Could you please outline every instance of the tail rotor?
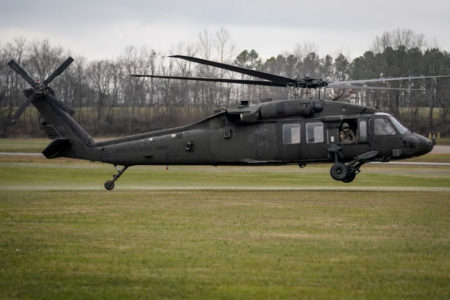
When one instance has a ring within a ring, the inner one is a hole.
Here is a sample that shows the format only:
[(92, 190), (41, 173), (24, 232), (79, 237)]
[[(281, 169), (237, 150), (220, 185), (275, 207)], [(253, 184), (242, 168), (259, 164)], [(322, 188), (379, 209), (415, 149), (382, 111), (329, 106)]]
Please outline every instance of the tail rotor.
[(8, 64), (14, 71), (32, 86), (32, 88), (24, 90), (24, 93), (27, 99), (19, 108), (8, 123), (8, 125), (15, 124), (20, 117), (24, 112), (29, 105), (32, 104), (33, 100), (37, 99), (40, 97), (45, 97), (51, 101), (55, 105), (66, 112), (72, 115), (75, 112), (66, 105), (61, 102), (56, 100), (53, 96), (53, 91), (48, 85), (68, 67), (74, 60), (72, 57), (68, 57), (60, 66), (41, 83), (32, 79), (30, 75), (17, 63), (12, 59)]

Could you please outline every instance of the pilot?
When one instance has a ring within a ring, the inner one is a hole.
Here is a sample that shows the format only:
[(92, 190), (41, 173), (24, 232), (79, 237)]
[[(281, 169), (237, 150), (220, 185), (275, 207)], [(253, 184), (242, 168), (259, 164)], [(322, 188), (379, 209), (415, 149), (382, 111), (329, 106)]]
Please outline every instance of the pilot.
[(356, 141), (356, 138), (355, 134), (351, 128), (350, 130), (350, 127), (348, 123), (344, 122), (341, 128), (340, 135), (340, 142), (343, 143), (352, 143)]

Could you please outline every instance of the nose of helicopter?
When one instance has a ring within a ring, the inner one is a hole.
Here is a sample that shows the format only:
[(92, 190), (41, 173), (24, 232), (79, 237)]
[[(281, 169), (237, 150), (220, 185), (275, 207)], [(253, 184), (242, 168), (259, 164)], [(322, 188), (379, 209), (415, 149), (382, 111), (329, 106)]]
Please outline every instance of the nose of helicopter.
[(427, 138), (423, 136), (418, 134), (414, 134), (414, 135), (418, 140), (418, 146), (415, 155), (420, 156), (418, 155), (423, 155), (428, 153), (433, 149), (434, 143), (434, 142)]
[(433, 148), (434, 142), (423, 136), (415, 133), (408, 133), (403, 136), (403, 143), (404, 147), (403, 150), (404, 158), (419, 156), (429, 153)]

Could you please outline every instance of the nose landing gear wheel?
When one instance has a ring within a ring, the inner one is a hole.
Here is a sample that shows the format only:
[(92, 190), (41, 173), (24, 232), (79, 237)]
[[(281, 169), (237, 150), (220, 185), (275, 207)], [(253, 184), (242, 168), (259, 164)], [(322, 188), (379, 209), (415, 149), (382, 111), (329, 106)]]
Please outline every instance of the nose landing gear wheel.
[(330, 172), (330, 174), (332, 178), (338, 181), (343, 181), (347, 176), (349, 172), (348, 173), (348, 168), (342, 163), (336, 163), (331, 167)]

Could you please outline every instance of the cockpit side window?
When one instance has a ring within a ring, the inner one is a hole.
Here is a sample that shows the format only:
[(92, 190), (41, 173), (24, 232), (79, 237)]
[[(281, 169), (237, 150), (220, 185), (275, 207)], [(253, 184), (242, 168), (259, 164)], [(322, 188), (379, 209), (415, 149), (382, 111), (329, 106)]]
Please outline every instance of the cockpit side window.
[(402, 135), (410, 130), (408, 130), (408, 129), (401, 124), (398, 120), (391, 116), (389, 118), (391, 122)]
[(395, 135), (396, 133), (394, 129), (390, 123), (386, 118), (379, 117), (374, 119), (374, 134), (377, 135)]

